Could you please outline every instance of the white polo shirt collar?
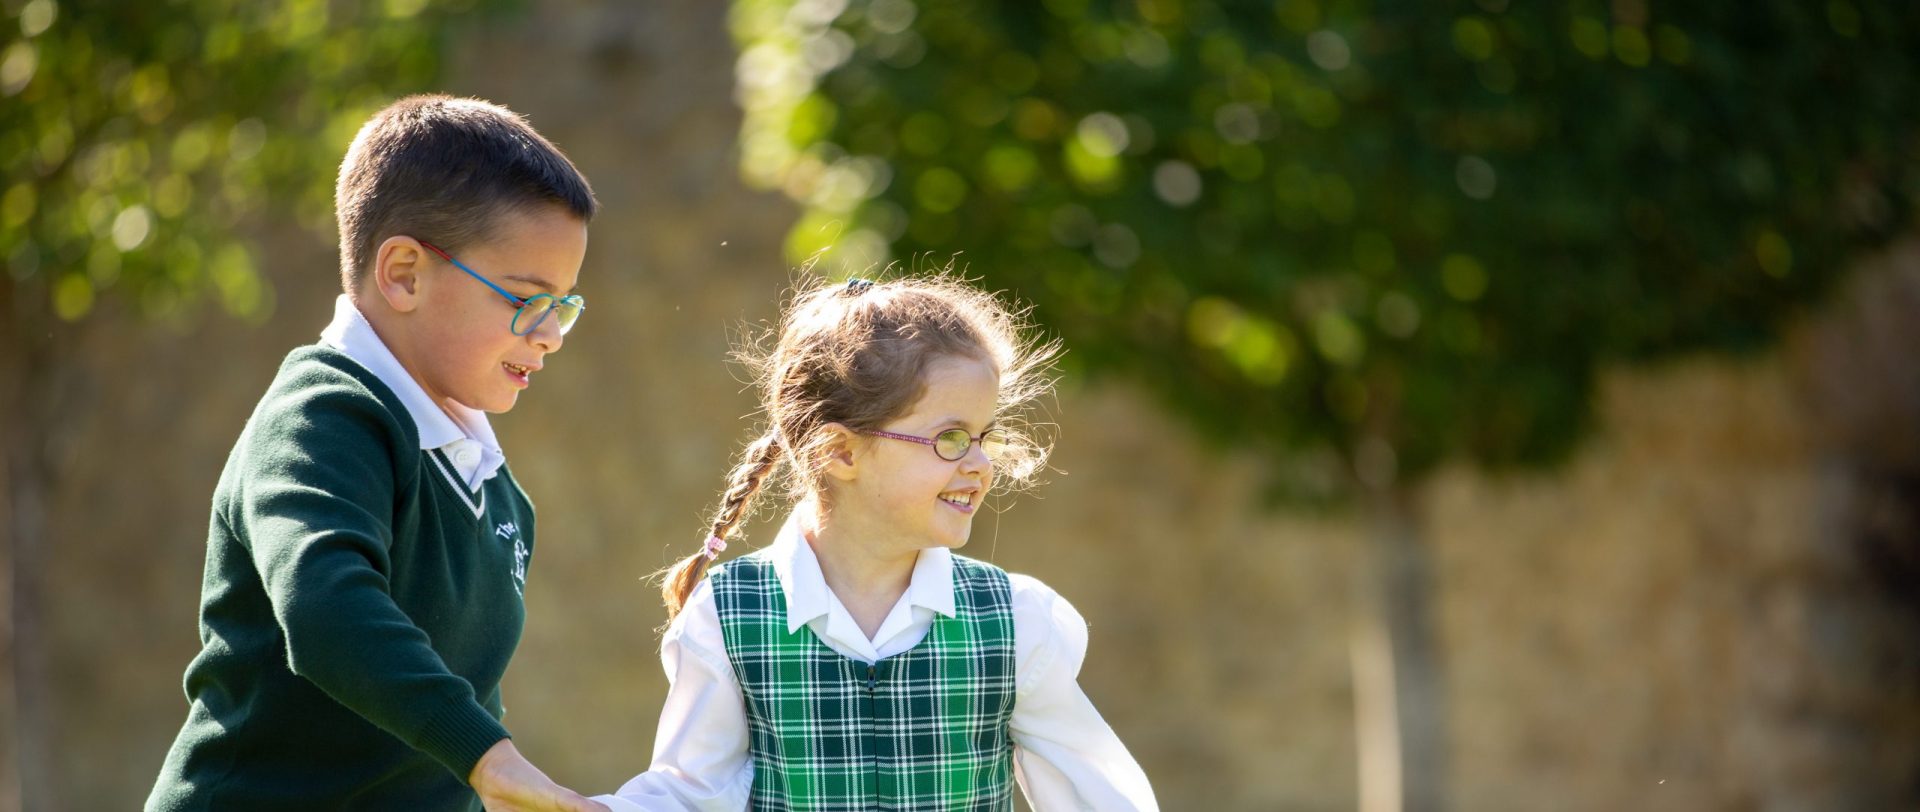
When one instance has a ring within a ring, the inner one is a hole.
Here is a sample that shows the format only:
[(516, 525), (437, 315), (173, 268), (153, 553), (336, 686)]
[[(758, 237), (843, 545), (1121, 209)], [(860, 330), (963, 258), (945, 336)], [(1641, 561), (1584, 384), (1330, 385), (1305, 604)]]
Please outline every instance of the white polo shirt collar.
[(495, 475), (504, 463), (504, 457), (485, 413), (448, 400), (443, 408), (432, 399), (392, 353), (348, 296), (343, 294), (337, 298), (334, 318), (320, 334), (321, 341), (359, 363), (396, 394), (417, 427), (421, 450), (441, 450), (470, 487), (474, 489)]
[(832, 646), (871, 662), (883, 658), (880, 649), (889, 641), (912, 628), (931, 621), (932, 615), (956, 616), (951, 552), (944, 548), (926, 548), (919, 552), (908, 588), (871, 640), (866, 636), (827, 585), (817, 557), (803, 534), (797, 513), (790, 516), (767, 552), (786, 598), (788, 632), (792, 633), (808, 624)]

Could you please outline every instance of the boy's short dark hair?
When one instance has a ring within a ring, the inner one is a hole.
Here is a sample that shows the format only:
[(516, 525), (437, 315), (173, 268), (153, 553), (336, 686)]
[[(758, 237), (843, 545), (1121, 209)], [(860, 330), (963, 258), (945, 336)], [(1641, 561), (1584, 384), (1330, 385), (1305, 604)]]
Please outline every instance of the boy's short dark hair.
[(362, 127), (342, 162), (335, 187), (343, 284), (354, 290), (372, 262), (378, 245), (391, 235), (407, 234), (453, 252), (487, 237), (502, 215), (544, 204), (561, 206), (585, 223), (597, 212), (597, 202), (588, 183), (566, 156), (515, 112), (486, 101), (433, 94), (404, 97), (378, 112)]

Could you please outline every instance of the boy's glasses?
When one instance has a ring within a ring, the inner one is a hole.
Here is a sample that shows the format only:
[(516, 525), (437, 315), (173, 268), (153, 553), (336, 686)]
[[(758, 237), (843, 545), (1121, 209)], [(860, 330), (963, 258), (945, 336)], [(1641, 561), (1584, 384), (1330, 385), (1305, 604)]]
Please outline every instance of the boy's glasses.
[(523, 336), (533, 332), (551, 315), (556, 318), (559, 331), (563, 336), (570, 331), (585, 308), (584, 299), (578, 295), (559, 297), (543, 292), (524, 299), (516, 297), (485, 277), (472, 270), (443, 250), (421, 240), (420, 244), (466, 273), (485, 284), (517, 307), (509, 328), (514, 335)]
[(877, 430), (860, 430), (859, 433), (931, 446), (938, 457), (946, 461), (957, 462), (965, 457), (974, 443), (978, 442), (989, 460), (996, 460), (1007, 452), (1009, 445), (1007, 433), (1001, 429), (990, 429), (977, 436), (969, 435), (965, 430), (956, 428), (943, 431), (931, 438), (926, 438)]

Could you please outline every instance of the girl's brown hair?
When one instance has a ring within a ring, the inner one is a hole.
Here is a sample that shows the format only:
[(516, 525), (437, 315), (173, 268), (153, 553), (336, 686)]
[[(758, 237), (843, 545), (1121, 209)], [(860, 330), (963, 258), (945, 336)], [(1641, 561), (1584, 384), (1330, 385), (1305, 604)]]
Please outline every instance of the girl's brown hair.
[[(753, 372), (767, 422), (766, 430), (747, 444), (731, 473), (709, 533), (725, 541), (747, 520), (763, 487), (783, 472), (790, 496), (799, 499), (817, 486), (822, 449), (833, 437), (822, 428), (834, 422), (852, 430), (878, 429), (912, 409), (924, 392), (924, 372), (935, 358), (960, 357), (990, 362), (1000, 376), (996, 421), (1009, 434), (1009, 451), (993, 461), (997, 474), (1014, 483), (1028, 483), (1044, 466), (1049, 447), (1020, 420), (1022, 408), (1051, 390), (1054, 382), (1047, 372), (1060, 350), (1058, 342), (1029, 338), (1026, 312), (950, 273), (873, 282), (858, 279), (841, 285), (818, 280), (801, 286), (783, 312), (779, 325), (767, 334), (751, 335), (734, 354)], [(666, 570), (662, 591), (669, 619), (677, 615), (712, 561), (704, 547)], [(764, 345), (777, 335), (771, 350)]]

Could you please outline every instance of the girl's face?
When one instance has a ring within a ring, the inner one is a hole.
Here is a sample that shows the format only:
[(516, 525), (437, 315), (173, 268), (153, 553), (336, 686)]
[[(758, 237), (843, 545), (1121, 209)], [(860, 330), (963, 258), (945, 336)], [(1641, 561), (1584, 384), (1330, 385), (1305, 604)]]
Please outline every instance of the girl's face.
[[(974, 514), (981, 508), (994, 476), (991, 463), (977, 441), (959, 461), (943, 460), (931, 446), (897, 439), (866, 435), (850, 445), (852, 463), (842, 468), (834, 492), (835, 521), (861, 527), (861, 536), (902, 554), (931, 547), (959, 548), (967, 543)], [(925, 392), (909, 413), (879, 428), (887, 432), (930, 439), (944, 430), (959, 428), (976, 437), (992, 426), (999, 393), (999, 375), (992, 365), (979, 359), (949, 356), (932, 360), (924, 375)]]

